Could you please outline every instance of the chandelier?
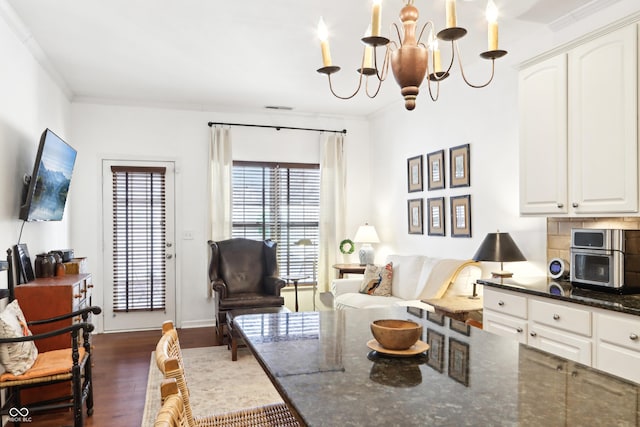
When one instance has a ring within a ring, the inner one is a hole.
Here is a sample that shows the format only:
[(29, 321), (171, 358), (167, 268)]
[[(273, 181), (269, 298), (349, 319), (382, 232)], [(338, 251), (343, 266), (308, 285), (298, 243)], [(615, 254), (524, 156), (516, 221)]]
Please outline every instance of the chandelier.
[[(493, 79), (495, 71), (495, 60), (507, 54), (507, 51), (498, 49), (498, 41), (497, 8), (492, 0), (488, 0), (486, 11), (488, 26), (488, 50), (480, 54), (481, 58), (491, 60), (491, 75), (484, 84), (471, 84), (465, 74), (457, 41), (466, 35), (467, 29), (457, 26), (455, 0), (446, 0), (446, 28), (440, 30), (434, 37), (435, 27), (432, 21), (426, 22), (416, 39), (417, 22), (419, 17), (418, 9), (413, 5), (414, 0), (408, 0), (399, 13), (403, 28), (403, 38), (396, 23), (392, 24), (398, 36), (398, 43), (380, 35), (381, 19), (381, 0), (373, 0), (372, 17), (371, 25), (362, 40), (365, 46), (362, 58), (361, 67), (357, 70), (359, 77), (357, 88), (351, 95), (341, 96), (334, 91), (331, 78), (341, 68), (332, 64), (329, 46), (327, 29), (321, 16), (318, 26), (318, 36), (321, 42), (323, 65), (317, 72), (328, 75), (329, 87), (333, 95), (341, 99), (350, 99), (356, 95), (364, 85), (367, 96), (373, 98), (377, 95), (383, 82), (388, 75), (389, 63), (396, 81), (401, 88), (407, 110), (414, 110), (421, 83), (426, 79), (429, 93), (432, 100), (437, 101), (439, 94), (439, 84), (448, 77), (457, 57), (462, 77), (465, 83), (472, 88), (482, 88), (490, 84)], [(442, 67), (440, 50), (437, 41), (451, 42), (451, 60), (446, 69)], [(386, 47), (382, 63), (379, 68), (377, 49), (379, 47)], [(369, 89), (369, 76), (377, 83), (377, 87)], [(420, 40), (428, 28), (427, 45)]]

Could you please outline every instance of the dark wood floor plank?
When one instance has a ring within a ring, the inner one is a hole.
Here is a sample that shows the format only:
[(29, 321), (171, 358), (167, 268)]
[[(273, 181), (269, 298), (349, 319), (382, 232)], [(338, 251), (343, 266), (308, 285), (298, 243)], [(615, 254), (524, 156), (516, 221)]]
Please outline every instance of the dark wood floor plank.
[[(132, 427), (140, 426), (145, 402), (147, 381), (151, 355), (160, 337), (161, 330), (159, 330), (93, 335), (93, 347), (94, 413), (92, 417), (85, 417), (85, 427), (121, 426)], [(214, 328), (202, 328), (180, 329), (178, 332), (182, 349), (216, 345)], [(70, 426), (74, 423), (70, 412), (33, 416), (29, 427), (53, 427)]]

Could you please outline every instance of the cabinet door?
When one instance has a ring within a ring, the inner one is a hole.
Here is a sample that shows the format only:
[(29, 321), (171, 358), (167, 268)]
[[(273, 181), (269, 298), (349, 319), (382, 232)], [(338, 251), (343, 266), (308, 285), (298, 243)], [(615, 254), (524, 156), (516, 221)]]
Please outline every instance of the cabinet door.
[(638, 194), (637, 111), (637, 25), (631, 25), (577, 47), (569, 52), (568, 72), (569, 116), (570, 201), (575, 213), (607, 213), (638, 212)]
[(483, 329), (488, 332), (514, 339), (521, 343), (526, 344), (527, 340), (527, 322), (526, 320), (484, 309), (483, 312)]
[(562, 54), (522, 70), (519, 75), (519, 129), (520, 151), (520, 212), (524, 214), (556, 214), (567, 213), (567, 74), (566, 55)]
[(562, 331), (558, 329), (548, 327), (532, 321), (529, 325), (529, 335), (527, 338), (527, 344), (531, 346), (562, 357), (571, 360), (590, 366), (592, 361), (592, 343), (591, 339)]
[(633, 381), (640, 383), (640, 320), (635, 315), (613, 314), (599, 314), (596, 318), (597, 343), (596, 350), (596, 368)]

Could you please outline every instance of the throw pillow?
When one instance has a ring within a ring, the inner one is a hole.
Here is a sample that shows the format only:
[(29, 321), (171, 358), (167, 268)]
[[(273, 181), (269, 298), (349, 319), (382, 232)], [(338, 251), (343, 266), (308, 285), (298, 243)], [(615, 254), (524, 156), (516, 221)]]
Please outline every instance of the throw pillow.
[[(33, 341), (0, 344), (0, 362), (8, 372), (14, 375), (20, 375), (27, 371), (34, 363), (38, 354), (37, 349)], [(0, 338), (14, 338), (33, 335), (28, 328), (25, 318), (16, 299), (9, 304), (0, 315)]]
[(367, 265), (365, 269), (363, 282), (360, 287), (360, 293), (371, 295), (384, 296), (390, 296), (392, 288), (393, 264), (390, 262), (383, 266)]

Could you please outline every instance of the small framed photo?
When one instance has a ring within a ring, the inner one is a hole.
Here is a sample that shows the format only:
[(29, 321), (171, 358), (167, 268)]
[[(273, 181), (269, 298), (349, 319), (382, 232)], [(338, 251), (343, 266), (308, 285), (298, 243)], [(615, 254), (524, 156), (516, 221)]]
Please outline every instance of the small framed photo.
[(444, 356), (445, 342), (444, 335), (435, 331), (431, 329), (427, 329), (427, 337), (426, 341), (429, 346), (427, 357), (427, 364), (442, 374), (444, 366)]
[(408, 192), (416, 192), (423, 191), (423, 179), (422, 174), (423, 160), (423, 156), (421, 155), (419, 156), (412, 157), (407, 160), (408, 180)]
[(445, 177), (444, 154), (444, 150), (441, 150), (427, 154), (428, 185), (428, 190), (445, 189)]
[(470, 325), (467, 325), (465, 322), (451, 318), (450, 320), (449, 318), (449, 328), (454, 331), (458, 332), (466, 336), (470, 336)]
[(449, 340), (448, 375), (453, 379), (468, 387), (469, 385), (469, 345), (465, 343), (450, 337)]
[(423, 234), (423, 199), (409, 199), (408, 202), (408, 234)]
[(445, 197), (439, 197), (437, 198), (431, 198), (427, 199), (427, 211), (428, 221), (427, 234), (431, 236), (445, 236), (445, 218), (444, 203)]
[(462, 196), (454, 196), (450, 198), (451, 235), (453, 237), (472, 237), (471, 228), (471, 195), (464, 195)]
[(470, 144), (466, 144), (450, 148), (449, 152), (450, 168), (450, 188), (461, 187), (466, 187), (470, 186)]
[(421, 319), (424, 317), (424, 309), (412, 306), (407, 306), (407, 313), (408, 313)]

